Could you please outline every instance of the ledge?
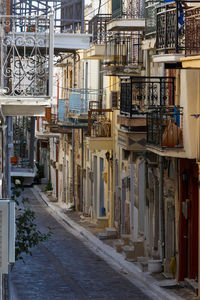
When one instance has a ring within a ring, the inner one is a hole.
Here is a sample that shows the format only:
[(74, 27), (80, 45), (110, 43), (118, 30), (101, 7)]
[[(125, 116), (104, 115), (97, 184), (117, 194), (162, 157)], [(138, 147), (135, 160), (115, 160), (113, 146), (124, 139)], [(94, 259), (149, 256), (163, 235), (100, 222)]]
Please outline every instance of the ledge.
[(107, 30), (110, 31), (140, 31), (144, 30), (145, 26), (145, 19), (141, 19), (143, 18), (139, 19), (115, 19), (109, 22), (107, 26)]
[(200, 67), (200, 55), (196, 55), (198, 56), (193, 56), (185, 57), (181, 58), (182, 66), (184, 68), (195, 68), (199, 69)]
[(165, 54), (153, 55), (153, 62), (156, 63), (176, 63), (181, 61), (181, 60), (184, 56), (184, 54), (172, 53), (170, 54)]

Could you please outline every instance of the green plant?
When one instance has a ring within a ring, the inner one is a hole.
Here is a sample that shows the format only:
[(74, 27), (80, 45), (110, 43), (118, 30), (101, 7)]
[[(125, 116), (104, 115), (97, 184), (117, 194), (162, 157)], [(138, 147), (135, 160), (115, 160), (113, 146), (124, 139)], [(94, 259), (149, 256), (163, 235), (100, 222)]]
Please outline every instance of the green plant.
[(23, 260), (24, 262), (23, 255), (24, 254), (28, 254), (32, 256), (32, 254), (31, 249), (39, 244), (40, 242), (47, 241), (51, 235), (51, 232), (49, 226), (48, 229), (48, 233), (41, 233), (38, 229), (36, 224), (35, 223), (35, 212), (30, 209), (30, 208), (24, 206), (29, 203), (29, 199), (27, 198), (23, 198), (20, 202), (18, 198), (21, 196), (21, 192), (24, 188), (18, 185), (15, 185), (12, 189), (12, 197), (11, 197), (16, 203), (16, 231), (15, 252), (16, 260)]
[(53, 190), (52, 183), (50, 182), (49, 181), (45, 187), (45, 191), (49, 191)]

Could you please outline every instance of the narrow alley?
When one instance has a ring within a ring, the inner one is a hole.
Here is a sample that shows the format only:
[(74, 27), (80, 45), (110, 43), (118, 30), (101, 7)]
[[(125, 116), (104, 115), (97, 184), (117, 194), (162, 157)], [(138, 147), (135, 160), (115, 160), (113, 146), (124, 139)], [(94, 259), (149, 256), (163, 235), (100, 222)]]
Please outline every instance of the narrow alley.
[(26, 188), (23, 196), (29, 198), (31, 207), (36, 213), (37, 217), (37, 222), (40, 230), (44, 232), (46, 227), (50, 226), (53, 233), (49, 241), (32, 250), (33, 257), (25, 256), (25, 264), (21, 261), (17, 261), (10, 276), (13, 299), (20, 300), (46, 300), (57, 299), (61, 300), (70, 299), (125, 299), (151, 299), (145, 293), (120, 274), (115, 271), (105, 262), (99, 257), (89, 250), (86, 246), (63, 227), (50, 213), (44, 203), (38, 201), (30, 188)]

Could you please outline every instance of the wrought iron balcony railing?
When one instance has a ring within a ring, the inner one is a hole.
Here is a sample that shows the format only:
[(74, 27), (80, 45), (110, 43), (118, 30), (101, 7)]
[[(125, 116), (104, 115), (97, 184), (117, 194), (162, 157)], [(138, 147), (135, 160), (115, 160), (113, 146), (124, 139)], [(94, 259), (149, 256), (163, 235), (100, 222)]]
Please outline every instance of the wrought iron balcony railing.
[(126, 115), (131, 118), (132, 115), (145, 113), (150, 107), (159, 106), (163, 106), (174, 105), (175, 89), (175, 77), (134, 77), (127, 78), (121, 80), (121, 84), (120, 107), (120, 115)]
[(1, 52), (1, 82), (4, 83), (5, 95), (8, 96), (19, 96), (28, 97), (33, 96), (38, 97), (43, 96), (48, 96), (51, 94), (52, 88), (49, 84), (52, 78), (53, 56), (52, 36), (53, 34), (53, 14), (51, 17), (43, 16), (0, 16), (1, 28), (0, 42)]
[(122, 67), (126, 66), (135, 68), (142, 64), (141, 45), (141, 35), (139, 34), (122, 34), (118, 33), (120, 34), (115, 34), (111, 36), (108, 36), (106, 46), (105, 55), (105, 59), (103, 63), (105, 67)]
[(162, 51), (169, 53), (173, 52), (178, 53), (185, 50), (185, 9), (179, 1), (171, 2), (167, 4), (157, 7), (157, 16), (156, 39), (156, 48), (157, 52)]
[(195, 55), (200, 55), (200, 7), (195, 7), (197, 8), (192, 8), (187, 10), (185, 13), (185, 52), (186, 56)]
[(159, 107), (152, 109), (152, 111), (147, 112), (147, 144), (161, 148), (183, 148), (183, 136), (182, 132), (183, 126), (183, 111), (181, 107), (171, 106), (173, 107)]
[(146, 20), (145, 27), (145, 39), (150, 38), (154, 38), (156, 35), (156, 8), (158, 4), (160, 4), (161, 1), (159, 0), (158, 1), (152, 0), (146, 0), (145, 3), (145, 22)]
[(108, 35), (107, 28), (107, 24), (111, 19), (111, 15), (107, 14), (98, 14), (92, 18), (88, 23), (88, 32), (89, 34), (93, 34), (91, 41), (93, 44), (104, 44), (106, 43), (107, 35)]
[(95, 138), (102, 137), (111, 137), (111, 122), (107, 116), (106, 117), (106, 113), (111, 112), (112, 112), (112, 109), (92, 108), (88, 111), (88, 136)]
[(138, 1), (132, 0), (112, 0), (112, 18), (124, 18), (128, 19), (137, 18), (143, 18), (144, 16), (144, 1), (142, 0), (136, 0)]

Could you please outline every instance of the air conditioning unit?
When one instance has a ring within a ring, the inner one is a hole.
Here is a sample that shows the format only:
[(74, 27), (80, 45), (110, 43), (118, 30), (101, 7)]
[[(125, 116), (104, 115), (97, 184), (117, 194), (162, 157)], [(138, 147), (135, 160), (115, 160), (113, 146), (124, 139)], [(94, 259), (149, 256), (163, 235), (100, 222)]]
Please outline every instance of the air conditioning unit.
[(10, 200), (8, 200), (0, 199), (0, 271), (3, 275), (8, 273), (8, 264), (10, 263), (14, 263), (15, 261), (15, 202)]
[(118, 92), (116, 91), (110, 91), (110, 106), (111, 108), (118, 109)]

